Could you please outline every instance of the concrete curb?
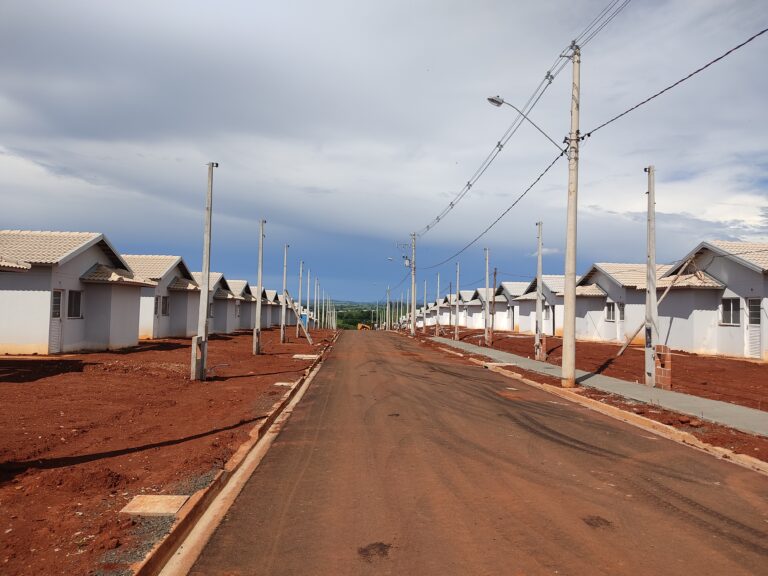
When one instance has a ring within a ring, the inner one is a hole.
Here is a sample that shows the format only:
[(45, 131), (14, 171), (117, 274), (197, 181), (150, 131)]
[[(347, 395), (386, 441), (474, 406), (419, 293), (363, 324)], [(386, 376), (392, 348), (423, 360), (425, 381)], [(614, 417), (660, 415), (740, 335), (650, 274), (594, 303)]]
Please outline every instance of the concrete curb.
[(224, 468), (217, 473), (210, 485), (192, 494), (176, 515), (176, 519), (169, 533), (152, 548), (143, 560), (133, 564), (130, 568), (134, 576), (154, 576), (158, 574), (222, 490), (265, 434), (308, 379), (318, 371), (328, 351), (332, 349), (341, 332), (337, 331), (331, 342), (320, 352), (319, 357), (306, 368), (303, 375), (285, 393), (273, 406), (266, 417), (253, 427), (249, 434), (249, 439), (238, 448), (225, 464)]
[(768, 475), (768, 463), (762, 461), (747, 455), (735, 453), (728, 449), (708, 444), (698, 439), (692, 434), (648, 418), (584, 396), (574, 391), (538, 382), (522, 376), (522, 374), (506, 370), (494, 364), (470, 358), (471, 362), (478, 364), (489, 370), (580, 405), (592, 410), (676, 442), (702, 451), (719, 459), (728, 461), (762, 474)]

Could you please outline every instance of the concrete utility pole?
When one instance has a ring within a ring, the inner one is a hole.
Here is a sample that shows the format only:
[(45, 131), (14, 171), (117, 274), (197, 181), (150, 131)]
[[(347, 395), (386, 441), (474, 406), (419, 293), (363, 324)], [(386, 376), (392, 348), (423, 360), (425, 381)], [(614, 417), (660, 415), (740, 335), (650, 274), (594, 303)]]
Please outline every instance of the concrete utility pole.
[(296, 329), (296, 338), (300, 337), (300, 324), (302, 324), (301, 315), (302, 288), (303, 282), (303, 260), (300, 260), (299, 274), (298, 293), (298, 313)]
[(646, 293), (645, 330), (645, 385), (655, 387), (655, 369), (656, 347), (658, 340), (658, 304), (656, 286), (656, 257), (655, 234), (655, 167), (651, 165), (644, 169), (648, 176), (647, 239), (647, 270)]
[(210, 286), (210, 253), (211, 239), (213, 170), (219, 163), (209, 162), (208, 167), (208, 183), (204, 221), (204, 239), (202, 269), (202, 276), (200, 290), (200, 297), (198, 321), (198, 331), (192, 342), (191, 375), (191, 380), (206, 380), (208, 333), (208, 306)]
[(436, 309), (436, 315), (435, 332), (435, 336), (439, 336), (440, 307), (440, 276), (438, 272), (437, 277), (437, 286)]
[(422, 332), (426, 334), (427, 323), (426, 325), (427, 313), (427, 281), (425, 278), (424, 282), (423, 311), (423, 321)]
[(266, 220), (261, 219), (259, 223), (258, 269), (257, 272), (257, 290), (256, 315), (255, 324), (253, 332), (253, 354), (257, 355), (261, 354), (261, 328), (262, 306), (263, 278), (263, 254), (264, 228)]
[(484, 337), (484, 341), (486, 346), (490, 345), (489, 318), (489, 294), (488, 296), (489, 288), (489, 248), (484, 248), (485, 256), (485, 292)]
[(406, 306), (404, 310), (404, 315), (406, 324), (406, 328), (410, 327), (409, 326), (410, 308), (411, 310), (410, 301), (411, 297), (410, 294), (410, 290), (409, 288), (406, 292)]
[(307, 275), (307, 281), (306, 304), (306, 328), (308, 332), (310, 329), (310, 294), (311, 284), (310, 280), (311, 274), (311, 269), (308, 268)]
[(568, 141), (569, 174), (568, 185), (567, 220), (566, 241), (564, 302), (564, 318), (562, 348), (561, 385), (566, 388), (575, 387), (575, 332), (577, 227), (578, 172), (579, 148), (580, 64), (580, 48), (575, 42), (571, 44), (573, 71), (571, 109), (571, 128)]
[(493, 305), (491, 309), (491, 329), (490, 333), (491, 335), (490, 342), (492, 346), (495, 332), (495, 322), (496, 306), (495, 295), (497, 284), (497, 269), (498, 268), (494, 267), (493, 278), (493, 291), (492, 295), (487, 296), (489, 300), (493, 299), (492, 302)]
[(411, 336), (415, 336), (416, 332), (416, 257), (416, 234), (412, 232), (411, 237), (412, 250), (411, 265), (411, 292), (412, 296), (411, 307), (411, 328), (410, 332)]
[(535, 360), (546, 361), (546, 354), (543, 348), (542, 336), (543, 318), (543, 282), (542, 278), (543, 272), (543, 251), (543, 222), (537, 222), (538, 234), (537, 274), (536, 303), (536, 318), (534, 354)]
[(456, 284), (455, 315), (456, 319), (454, 327), (454, 340), (459, 341), (459, 297), (460, 291), (459, 287), (460, 275), (460, 265), (458, 261), (456, 264)]
[(289, 245), (285, 243), (284, 250), (284, 261), (283, 282), (281, 314), (280, 343), (286, 343), (287, 338), (286, 329), (287, 302), (286, 301), (285, 295), (287, 287), (287, 258)]
[(448, 325), (449, 331), (453, 324), (453, 320), (452, 315), (453, 309), (451, 305), (450, 298), (451, 293), (452, 295), (452, 285), (449, 281), (448, 299), (449, 321)]
[(319, 278), (316, 277), (315, 280), (313, 315), (316, 330), (319, 329), (318, 305), (319, 293)]
[(385, 322), (385, 330), (390, 330), (390, 288), (388, 284), (386, 293), (387, 295), (386, 305)]

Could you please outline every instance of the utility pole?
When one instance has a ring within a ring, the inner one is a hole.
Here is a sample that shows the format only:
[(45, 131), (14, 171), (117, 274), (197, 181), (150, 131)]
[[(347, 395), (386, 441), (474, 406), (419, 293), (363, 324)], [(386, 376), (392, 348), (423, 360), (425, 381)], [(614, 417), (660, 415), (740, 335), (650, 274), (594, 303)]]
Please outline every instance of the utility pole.
[(411, 297), (410, 294), (410, 290), (409, 288), (406, 292), (406, 307), (404, 311), (404, 315), (406, 319), (406, 327), (407, 329), (409, 324), (410, 308), (411, 310), (410, 301)]
[(575, 331), (577, 230), (578, 169), (579, 149), (580, 67), (581, 58), (579, 46), (574, 41), (571, 46), (573, 70), (571, 110), (571, 125), (567, 149), (569, 161), (565, 269), (564, 304), (564, 318), (562, 348), (561, 385), (565, 388), (575, 387), (575, 354), (576, 350)]
[(311, 274), (311, 269), (308, 268), (307, 275), (307, 281), (306, 304), (306, 328), (308, 332), (310, 328), (310, 290), (311, 284), (310, 280)]
[(211, 241), (213, 169), (219, 166), (217, 162), (208, 162), (208, 181), (204, 225), (204, 239), (201, 283), (198, 322), (198, 331), (192, 342), (191, 375), (191, 380), (198, 380), (202, 381), (206, 379), (208, 334), (208, 317), (210, 282), (210, 249)]
[(390, 316), (390, 288), (388, 284), (386, 293), (387, 295), (386, 305), (385, 324), (385, 330), (389, 330), (390, 328), (390, 322), (389, 324)]
[(287, 287), (287, 259), (289, 244), (284, 244), (284, 259), (283, 282), (281, 314), (280, 341), (282, 345), (287, 342), (286, 326), (287, 304), (285, 294)]
[(546, 354), (543, 348), (542, 337), (543, 317), (543, 282), (542, 278), (543, 270), (543, 222), (537, 222), (538, 234), (537, 274), (536, 303), (536, 318), (534, 354), (535, 359), (541, 361), (546, 361)]
[(498, 268), (494, 267), (493, 278), (493, 294), (489, 296), (489, 300), (493, 298), (492, 302), (491, 317), (491, 335), (490, 342), (492, 346), (495, 333), (495, 321), (496, 307), (495, 294), (497, 286), (497, 269)]
[(422, 333), (426, 333), (427, 326), (426, 322), (427, 316), (427, 281), (425, 278), (424, 282), (423, 311), (423, 320)]
[(452, 293), (452, 283), (450, 282), (449, 281), (448, 299), (449, 321), (448, 326), (449, 332), (450, 334), (450, 330), (453, 325), (453, 309), (451, 305), (450, 296)]
[(438, 272), (437, 277), (437, 286), (436, 309), (436, 315), (435, 332), (435, 336), (439, 336), (440, 311), (440, 276)]
[(656, 286), (656, 257), (655, 234), (655, 167), (651, 165), (644, 169), (648, 176), (647, 237), (647, 270), (646, 293), (645, 332), (645, 385), (655, 387), (655, 369), (656, 347), (658, 340), (658, 304)]
[(415, 337), (416, 332), (416, 259), (416, 234), (412, 232), (411, 237), (412, 250), (411, 265), (411, 292), (412, 296), (411, 309), (411, 318), (412, 320), (410, 334)]
[(455, 302), (456, 310), (456, 314), (455, 312), (456, 319), (454, 327), (454, 340), (459, 341), (459, 297), (460, 291), (459, 287), (460, 275), (460, 265), (457, 260), (456, 267), (456, 298)]
[(258, 259), (257, 282), (257, 290), (256, 315), (255, 324), (253, 334), (253, 354), (257, 355), (261, 354), (261, 328), (262, 306), (263, 278), (263, 254), (264, 226), (267, 221), (262, 219), (259, 223), (259, 236)]
[(302, 286), (303, 284), (303, 260), (300, 260), (299, 274), (298, 295), (298, 313), (299, 315), (297, 319), (296, 330), (296, 338), (299, 338), (300, 332), (300, 328), (299, 324), (302, 322), (301, 317)]
[(489, 294), (488, 296), (489, 288), (489, 248), (484, 248), (485, 256), (485, 303), (484, 326), (484, 341), (486, 346), (490, 346), (489, 317)]

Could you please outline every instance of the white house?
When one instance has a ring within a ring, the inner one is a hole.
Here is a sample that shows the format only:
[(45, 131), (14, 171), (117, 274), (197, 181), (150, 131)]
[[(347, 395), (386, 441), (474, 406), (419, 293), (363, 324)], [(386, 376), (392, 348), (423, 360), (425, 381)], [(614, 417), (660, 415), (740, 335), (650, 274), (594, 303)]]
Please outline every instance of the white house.
[(180, 256), (158, 255), (124, 255), (123, 257), (135, 273), (156, 283), (155, 287), (144, 287), (141, 291), (139, 330), (139, 339), (177, 337), (189, 337), (196, 334), (199, 309), (199, 289), (188, 268)]
[(689, 289), (686, 297), (678, 290), (668, 305), (666, 301), (660, 307), (660, 336), (670, 347), (706, 354), (719, 354), (768, 360), (768, 243), (711, 241), (700, 243), (675, 266), (669, 268), (662, 280), (670, 281), (675, 275), (707, 284), (706, 289)]
[[(563, 318), (563, 301), (564, 275), (542, 275), (543, 317), (543, 334), (559, 336), (562, 334)], [(519, 304), (519, 316), (518, 316), (520, 332), (534, 333), (536, 324), (536, 297), (537, 281), (535, 277), (529, 284), (524, 294), (515, 299)]]
[(456, 294), (447, 294), (441, 301), (440, 314), (439, 321), (441, 326), (448, 327), (454, 326), (456, 319)]
[(237, 328), (251, 330), (255, 327), (256, 307), (256, 297), (255, 297), (247, 280), (227, 280), (230, 288), (236, 299), (235, 306), (237, 322)]
[(136, 275), (104, 235), (99, 233), (4, 230), (0, 232), (0, 259), (4, 264), (0, 272), (0, 353), (17, 354), (50, 354), (75, 351), (117, 349), (136, 345), (138, 341), (140, 297), (141, 287), (154, 287), (154, 282)]
[(468, 322), (469, 316), (467, 307), (469, 302), (471, 301), (474, 294), (474, 290), (459, 290), (459, 313), (458, 322), (460, 327), (468, 327)]
[[(208, 301), (209, 333), (229, 334), (234, 333), (238, 327), (238, 321), (236, 314), (235, 297), (231, 290), (228, 282), (222, 273), (212, 271), (209, 275), (209, 292)], [(193, 272), (192, 274), (195, 282), (202, 287), (202, 272)]]
[(496, 292), (497, 298), (502, 297), (506, 302), (496, 301), (496, 316), (494, 322), (495, 329), (519, 332), (519, 312), (520, 304), (516, 299), (524, 294), (530, 284), (530, 280), (523, 282), (502, 282), (498, 287)]

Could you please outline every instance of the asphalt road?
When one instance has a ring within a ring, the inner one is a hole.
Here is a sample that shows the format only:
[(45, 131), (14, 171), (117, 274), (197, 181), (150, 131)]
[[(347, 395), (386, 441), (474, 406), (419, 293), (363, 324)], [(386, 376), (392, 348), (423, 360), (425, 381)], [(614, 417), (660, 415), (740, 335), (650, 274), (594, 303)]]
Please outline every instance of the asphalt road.
[(637, 574), (768, 575), (768, 478), (614, 420), (396, 335), (377, 332), (345, 332), (282, 431), (190, 572), (196, 575), (380, 574), (425, 575)]

